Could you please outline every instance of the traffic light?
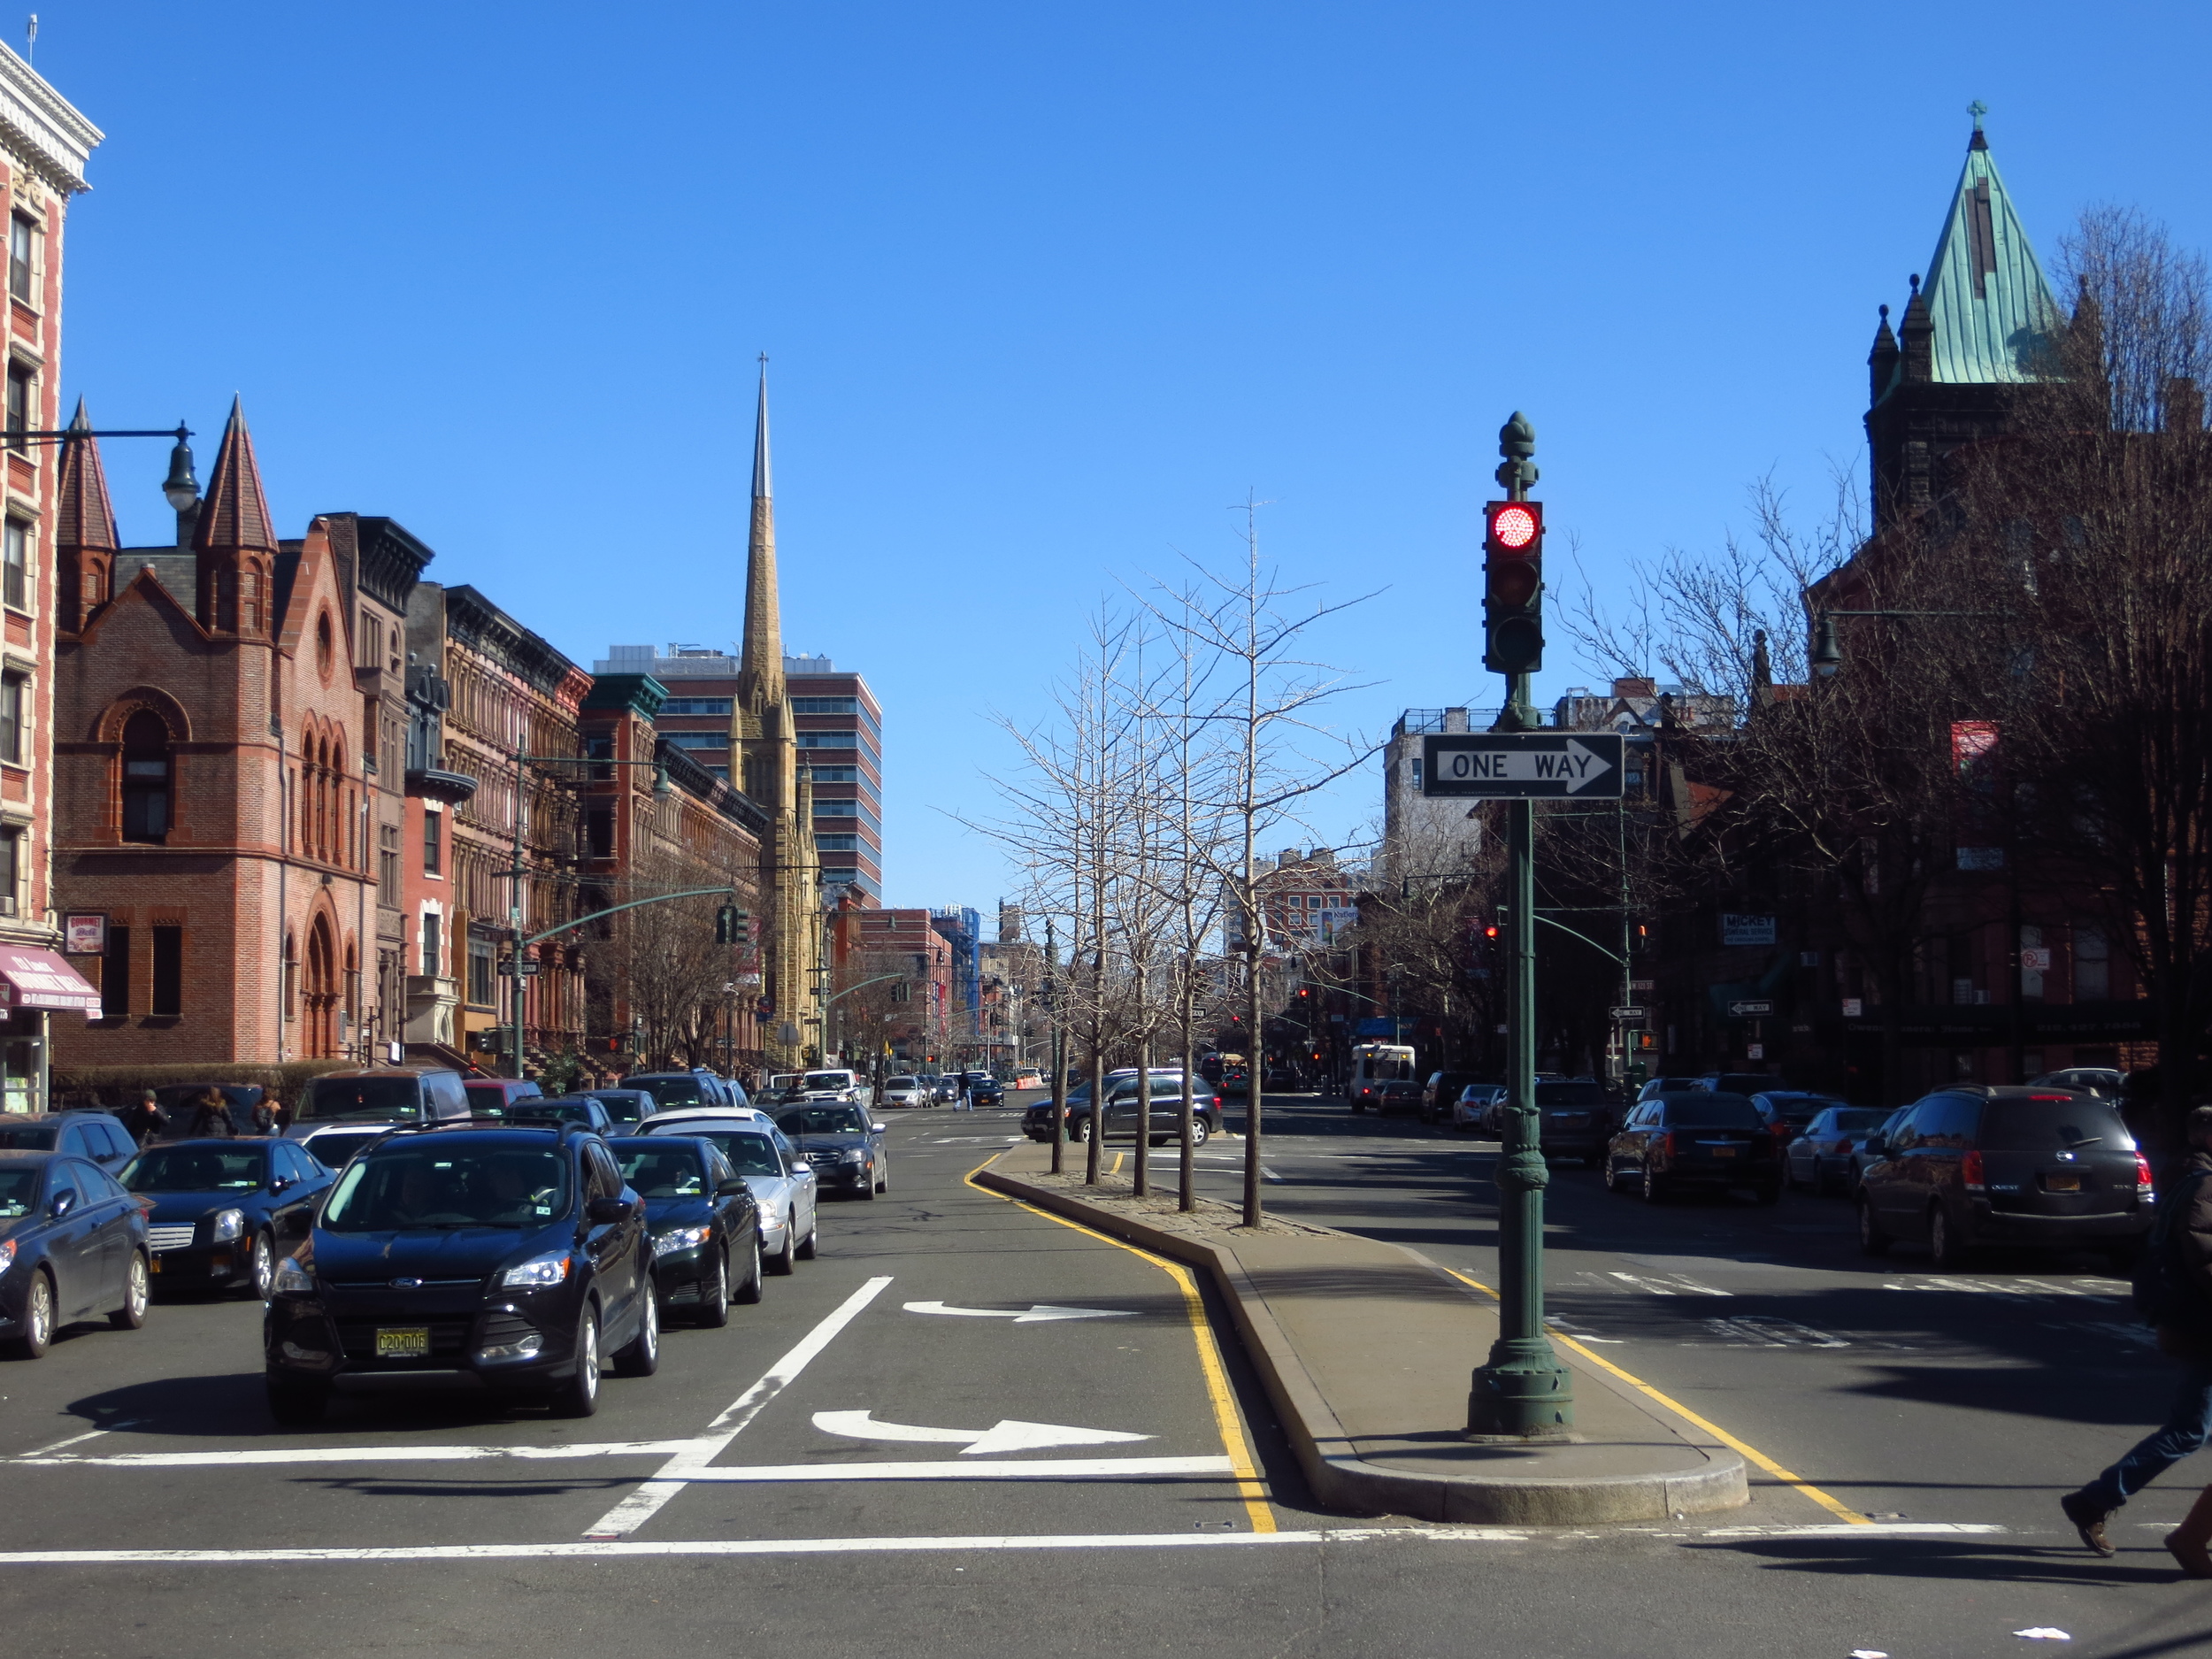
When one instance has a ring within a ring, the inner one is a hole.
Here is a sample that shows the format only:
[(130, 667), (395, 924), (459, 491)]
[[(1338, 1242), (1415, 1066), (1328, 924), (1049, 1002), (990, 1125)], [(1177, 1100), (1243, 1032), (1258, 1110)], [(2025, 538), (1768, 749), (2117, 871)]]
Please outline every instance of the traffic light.
[(1501, 935), (1500, 925), (1494, 923), (1485, 924), (1482, 932), (1486, 941), (1492, 943), (1497, 941)]
[(1485, 508), (1485, 561), (1486, 668), (1508, 674), (1534, 672), (1541, 668), (1543, 642), (1540, 611), (1543, 525), (1541, 503), (1532, 501), (1490, 502)]
[(741, 910), (733, 904), (726, 903), (718, 910), (716, 922), (716, 943), (745, 946), (751, 942), (751, 918), (749, 913)]

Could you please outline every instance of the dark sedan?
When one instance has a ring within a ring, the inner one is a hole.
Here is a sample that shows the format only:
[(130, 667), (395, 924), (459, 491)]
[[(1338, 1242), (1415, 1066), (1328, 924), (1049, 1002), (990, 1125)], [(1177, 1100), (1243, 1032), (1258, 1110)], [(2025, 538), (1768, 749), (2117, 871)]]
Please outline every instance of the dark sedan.
[(783, 1109), (775, 1114), (776, 1124), (814, 1171), (821, 1190), (841, 1192), (871, 1200), (887, 1189), (887, 1160), (882, 1145), (882, 1131), (864, 1107), (842, 1102), (822, 1102)]
[(1857, 1175), (1855, 1156), (1862, 1150), (1866, 1138), (1881, 1128), (1888, 1115), (1882, 1109), (1833, 1105), (1816, 1115), (1782, 1151), (1785, 1183), (1793, 1187), (1809, 1186), (1818, 1193), (1839, 1187), (1847, 1193), (1855, 1192)]
[(296, 1141), (212, 1138), (162, 1143), (142, 1151), (121, 1172), (123, 1187), (150, 1202), (148, 1217), (152, 1272), (162, 1286), (246, 1290), (263, 1301), (269, 1296), (277, 1261), (308, 1233), (314, 1207), (334, 1177)]
[(760, 1217), (749, 1187), (715, 1142), (698, 1137), (663, 1135), (615, 1139), (609, 1143), (626, 1183), (645, 1201), (657, 1288), (665, 1311), (688, 1313), (695, 1323), (716, 1328), (726, 1324), (730, 1302), (756, 1303), (761, 1300), (763, 1274)]
[(1769, 1126), (1748, 1098), (1733, 1093), (1703, 1092), (1665, 1095), (1636, 1105), (1605, 1154), (1607, 1184), (1613, 1190), (1637, 1189), (1647, 1202), (1656, 1203), (1678, 1192), (1697, 1189), (1717, 1193), (1748, 1187), (1762, 1204), (1777, 1202), (1782, 1183), (1778, 1149)]
[(1546, 1158), (1578, 1158), (1588, 1164), (1601, 1160), (1617, 1120), (1617, 1108), (1601, 1084), (1585, 1080), (1537, 1081), (1534, 1098), (1540, 1147)]
[(971, 1104), (976, 1108), (1002, 1106), (1004, 1101), (1004, 1089), (1002, 1084), (994, 1078), (983, 1077), (972, 1079), (970, 1092)]
[(1751, 1094), (1751, 1099), (1765, 1118), (1779, 1146), (1786, 1146), (1795, 1140), (1817, 1116), (1830, 1109), (1843, 1106), (1846, 1102), (1834, 1096), (1809, 1092), (1776, 1090)]
[(657, 1114), (659, 1109), (655, 1096), (645, 1089), (611, 1087), (580, 1091), (602, 1104), (619, 1133), (623, 1125), (635, 1125)]
[(104, 1315), (119, 1329), (136, 1329), (145, 1322), (149, 1287), (146, 1221), (141, 1206), (111, 1176), (89, 1162), (49, 1152), (0, 1150), (0, 1348), (17, 1358), (42, 1356), (61, 1325)]

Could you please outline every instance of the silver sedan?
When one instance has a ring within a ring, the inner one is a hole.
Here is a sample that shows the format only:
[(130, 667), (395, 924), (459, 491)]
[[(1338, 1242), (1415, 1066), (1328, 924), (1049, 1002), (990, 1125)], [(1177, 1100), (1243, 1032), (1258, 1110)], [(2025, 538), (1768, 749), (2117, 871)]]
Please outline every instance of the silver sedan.
[(644, 1133), (694, 1136), (713, 1141), (748, 1185), (759, 1211), (764, 1264), (772, 1274), (790, 1274), (797, 1260), (814, 1258), (817, 1250), (818, 1182), (811, 1167), (765, 1114), (735, 1108), (657, 1115), (641, 1125)]

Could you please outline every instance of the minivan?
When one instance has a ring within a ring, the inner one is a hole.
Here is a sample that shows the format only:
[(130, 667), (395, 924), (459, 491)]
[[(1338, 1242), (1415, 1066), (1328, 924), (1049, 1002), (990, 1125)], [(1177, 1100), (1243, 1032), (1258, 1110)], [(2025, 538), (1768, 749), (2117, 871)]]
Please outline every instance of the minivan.
[(407, 1124), (462, 1120), (470, 1117), (470, 1103), (461, 1074), (449, 1069), (417, 1066), (387, 1066), (329, 1072), (311, 1079), (303, 1092), (295, 1119), (296, 1125), (346, 1119), (364, 1119)]
[(1859, 1237), (1865, 1254), (1879, 1256), (1896, 1240), (1926, 1244), (1939, 1270), (1958, 1269), (1976, 1244), (2007, 1243), (2101, 1251), (2117, 1265), (2131, 1264), (2154, 1219), (2153, 1173), (2112, 1103), (2086, 1094), (2026, 1086), (1954, 1086), (1922, 1098), (1868, 1142), (1858, 1201)]

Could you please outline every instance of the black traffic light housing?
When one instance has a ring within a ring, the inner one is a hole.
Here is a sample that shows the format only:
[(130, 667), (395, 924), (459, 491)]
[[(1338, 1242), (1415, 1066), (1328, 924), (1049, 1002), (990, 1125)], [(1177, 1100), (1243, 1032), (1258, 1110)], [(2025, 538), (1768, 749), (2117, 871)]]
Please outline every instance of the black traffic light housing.
[(1531, 501), (1491, 502), (1485, 505), (1485, 558), (1486, 668), (1506, 674), (1534, 672), (1541, 669), (1543, 644), (1541, 620), (1543, 511), (1540, 503)]
[(732, 904), (726, 903), (718, 910), (716, 920), (716, 943), (746, 946), (750, 943), (750, 916)]

